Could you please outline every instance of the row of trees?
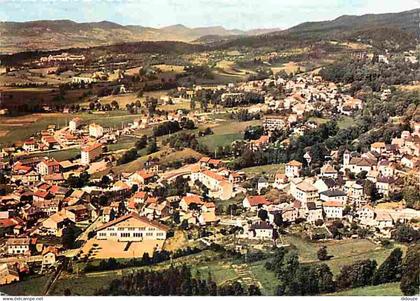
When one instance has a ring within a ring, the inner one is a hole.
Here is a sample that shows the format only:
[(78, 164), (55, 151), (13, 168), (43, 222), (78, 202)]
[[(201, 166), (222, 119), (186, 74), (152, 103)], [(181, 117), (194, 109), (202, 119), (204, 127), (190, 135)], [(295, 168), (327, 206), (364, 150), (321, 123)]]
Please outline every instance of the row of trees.
[(138, 158), (139, 154), (139, 152), (146, 148), (146, 154), (150, 154), (156, 152), (158, 149), (156, 141), (156, 139), (152, 137), (148, 138), (145, 134), (140, 139), (135, 142), (135, 147), (131, 148), (127, 151), (123, 153), (123, 154), (117, 161), (117, 165), (125, 164), (134, 160)]
[(160, 271), (142, 271), (136, 274), (113, 280), (108, 287), (97, 290), (96, 295), (138, 295), (168, 296), (172, 295), (179, 296), (233, 296), (256, 295), (261, 295), (259, 288), (253, 285), (247, 287), (238, 282), (218, 286), (212, 279), (210, 274), (207, 280), (203, 280), (199, 274), (195, 277), (192, 276), (190, 267), (184, 265), (177, 267), (173, 267)]
[(177, 132), (183, 129), (188, 130), (194, 129), (195, 125), (193, 121), (189, 119), (185, 118), (182, 118), (180, 122), (176, 121), (167, 121), (162, 123), (158, 125), (153, 128), (153, 134), (156, 138), (157, 137)]
[[(420, 261), (419, 257), (420, 245), (410, 246), (404, 259), (402, 250), (396, 247), (381, 265), (377, 268), (377, 261), (368, 259), (358, 261), (342, 267), (335, 280), (330, 269), (326, 264), (314, 265), (302, 265), (299, 261), (297, 253), (283, 248), (277, 249), (273, 258), (265, 264), (266, 269), (273, 271), (279, 280), (279, 285), (277, 291), (277, 295), (315, 295), (353, 288), (401, 281), (400, 288), (405, 295), (414, 295), (419, 293), (419, 285)], [(321, 248), (319, 251), (323, 261), (327, 256), (326, 249)]]

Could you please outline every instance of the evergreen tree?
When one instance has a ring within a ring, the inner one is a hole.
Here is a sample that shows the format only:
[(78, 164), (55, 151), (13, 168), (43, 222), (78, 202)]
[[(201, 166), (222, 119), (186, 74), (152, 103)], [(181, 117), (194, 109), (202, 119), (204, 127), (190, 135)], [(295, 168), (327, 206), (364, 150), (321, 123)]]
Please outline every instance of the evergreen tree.
[(324, 264), (320, 264), (319, 266), (318, 264), (316, 271), (317, 271), (318, 285), (320, 294), (321, 293), (330, 293), (335, 291), (335, 283), (333, 279), (333, 275), (328, 265)]
[(327, 260), (330, 258), (328, 254), (327, 247), (325, 246), (321, 246), (323, 247), (320, 247), (317, 253), (317, 255), (318, 259), (322, 261)]
[(401, 279), (400, 288), (404, 295), (408, 296), (412, 296), (420, 294), (419, 287), (420, 289), (420, 245), (417, 244), (409, 247), (403, 261), (402, 268), (402, 275)]
[(395, 282), (399, 281), (401, 279), (402, 259), (402, 252), (400, 248), (397, 248), (392, 251), (388, 257), (379, 267), (376, 271), (373, 278), (373, 284), (376, 285), (384, 283)]
[(376, 269), (377, 264), (375, 260), (371, 260), (367, 259), (368, 260), (364, 260), (358, 261), (350, 265), (346, 265), (342, 267), (341, 271), (336, 280), (338, 288), (342, 289), (360, 287), (370, 285), (372, 284), (372, 279)]

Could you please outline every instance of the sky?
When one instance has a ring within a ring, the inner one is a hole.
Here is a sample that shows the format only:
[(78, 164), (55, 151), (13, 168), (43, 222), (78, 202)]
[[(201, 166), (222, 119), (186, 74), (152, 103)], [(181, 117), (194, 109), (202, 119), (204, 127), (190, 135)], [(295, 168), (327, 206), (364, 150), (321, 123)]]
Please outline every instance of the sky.
[(78, 22), (94, 22), (106, 20), (125, 25), (138, 25), (154, 27), (162, 27), (177, 24), (182, 24), (189, 27), (220, 26), (230, 29), (278, 28), (285, 29), (303, 22), (330, 20), (342, 15), (358, 15), (370, 13), (379, 13), (396, 12), (413, 9), (420, 8), (420, 0), (281, 0), (0, 0), (0, 21), (21, 21), (69, 19)]

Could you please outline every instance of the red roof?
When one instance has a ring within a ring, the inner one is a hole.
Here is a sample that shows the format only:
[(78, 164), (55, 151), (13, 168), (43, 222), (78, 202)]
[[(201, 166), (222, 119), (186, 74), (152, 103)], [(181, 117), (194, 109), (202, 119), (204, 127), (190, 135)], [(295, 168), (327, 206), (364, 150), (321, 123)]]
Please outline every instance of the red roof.
[(143, 199), (147, 197), (148, 193), (145, 191), (138, 191), (140, 192), (136, 192), (134, 195), (134, 198), (139, 198)]
[(189, 196), (184, 196), (182, 199), (187, 205), (192, 204), (194, 204), (203, 205), (204, 203), (201, 198), (200, 196), (196, 195), (187, 195)]
[(226, 180), (223, 176), (216, 173), (212, 171), (208, 170), (203, 170), (202, 173), (209, 177), (210, 177), (218, 181), (224, 181)]
[(134, 218), (143, 222), (151, 225), (158, 228), (163, 231), (167, 231), (170, 229), (167, 226), (162, 224), (155, 221), (148, 220), (146, 217), (141, 216), (134, 212), (131, 212), (130, 214), (122, 216), (109, 222), (104, 224), (96, 229), (96, 231), (99, 231), (105, 229), (109, 227), (117, 224), (130, 218)]
[(271, 203), (265, 196), (261, 196), (260, 195), (256, 196), (248, 196), (247, 199), (249, 203), (252, 207), (260, 205), (270, 205)]
[(102, 148), (102, 144), (100, 143), (94, 143), (94, 144), (83, 147), (81, 150), (85, 152), (90, 152), (98, 148)]
[(38, 197), (43, 198), (47, 197), (49, 194), (49, 193), (50, 192), (46, 191), (37, 190), (34, 194), (34, 196)]
[(300, 162), (296, 160), (293, 160), (289, 162), (288, 161), (287, 165), (301, 167), (303, 164)]
[(51, 166), (58, 166), (59, 164), (59, 162), (54, 159), (50, 159), (46, 160), (41, 161), (48, 166), (50, 167)]
[(57, 143), (57, 141), (54, 137), (50, 136), (43, 136), (42, 138), (44, 142), (50, 143), (52, 144)]
[(18, 222), (12, 218), (7, 218), (9, 219), (0, 219), (0, 228), (6, 228), (13, 227), (19, 224), (18, 223)]
[(148, 179), (153, 177), (154, 175), (152, 173), (148, 173), (148, 172), (144, 170), (140, 170), (135, 173), (140, 176), (144, 179)]
[(323, 203), (323, 207), (342, 207), (344, 206), (342, 202), (340, 201), (328, 201)]

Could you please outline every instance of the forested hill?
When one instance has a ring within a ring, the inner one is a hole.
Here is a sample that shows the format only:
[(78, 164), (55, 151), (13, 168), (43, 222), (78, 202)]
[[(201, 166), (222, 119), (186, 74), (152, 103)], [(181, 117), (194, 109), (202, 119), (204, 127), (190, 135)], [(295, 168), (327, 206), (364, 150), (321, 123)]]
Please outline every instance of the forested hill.
[(337, 18), (331, 21), (311, 22), (306, 22), (286, 30), (291, 33), (298, 33), (302, 34), (305, 33), (312, 34), (322, 32), (357, 31), (363, 31), (369, 29), (386, 27), (401, 30), (407, 33), (412, 33), (418, 35), (420, 34), (420, 29), (419, 25), (420, 21), (420, 8), (412, 10), (398, 13), (376, 14), (369, 14), (360, 16), (344, 15)]
[(340, 40), (364, 42), (380, 49), (397, 50), (401, 50), (415, 47), (420, 42), (420, 9), (397, 13), (381, 14), (372, 14), (360, 16), (341, 16), (332, 21), (312, 22), (303, 23), (287, 30), (265, 34), (253, 37), (236, 37), (228, 41), (224, 38), (219, 44), (225, 47), (240, 47), (244, 46), (255, 47), (279, 47), (283, 48), (287, 45), (291, 43), (307, 42), (323, 40)]

